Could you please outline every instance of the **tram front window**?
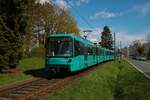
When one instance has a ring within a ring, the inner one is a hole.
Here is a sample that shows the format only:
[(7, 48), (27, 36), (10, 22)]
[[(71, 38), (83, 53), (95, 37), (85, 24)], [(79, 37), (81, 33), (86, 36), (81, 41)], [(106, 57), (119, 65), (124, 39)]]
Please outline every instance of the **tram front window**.
[(49, 39), (48, 37), (47, 48), (47, 55), (50, 57), (68, 57), (72, 56), (72, 46), (73, 48), (72, 43), (72, 39), (68, 37), (50, 37)]

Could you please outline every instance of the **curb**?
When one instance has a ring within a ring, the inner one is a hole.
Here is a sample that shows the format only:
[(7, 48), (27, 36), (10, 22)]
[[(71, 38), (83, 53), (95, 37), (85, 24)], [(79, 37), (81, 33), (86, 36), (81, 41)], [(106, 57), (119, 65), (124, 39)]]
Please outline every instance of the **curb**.
[(150, 79), (150, 77), (146, 74), (140, 69), (132, 63), (127, 59), (125, 59), (127, 62), (140, 72), (147, 78)]

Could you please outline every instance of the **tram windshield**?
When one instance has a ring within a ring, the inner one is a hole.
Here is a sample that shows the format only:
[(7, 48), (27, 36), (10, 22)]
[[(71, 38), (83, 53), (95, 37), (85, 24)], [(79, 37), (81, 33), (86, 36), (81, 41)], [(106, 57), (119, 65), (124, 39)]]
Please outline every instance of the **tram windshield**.
[(68, 57), (72, 56), (73, 45), (72, 44), (72, 39), (68, 37), (50, 37), (49, 39), (48, 37), (47, 48), (47, 56), (52, 57)]

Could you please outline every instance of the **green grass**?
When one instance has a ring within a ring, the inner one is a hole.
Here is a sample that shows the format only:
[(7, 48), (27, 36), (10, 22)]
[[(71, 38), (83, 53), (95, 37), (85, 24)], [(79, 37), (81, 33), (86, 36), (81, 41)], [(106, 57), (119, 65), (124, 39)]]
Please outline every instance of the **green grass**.
[(20, 73), (12, 74), (14, 73), (9, 73), (5, 74), (7, 73), (0, 74), (0, 86), (7, 85), (12, 84), (10, 83), (14, 83), (16, 82), (25, 80), (30, 78), (33, 77), (32, 75), (28, 73), (27, 75), (27, 72), (31, 70), (35, 70), (42, 69), (44, 64), (44, 59), (42, 58), (28, 58), (26, 59), (21, 60), (18, 66), (18, 67), (21, 71)]
[(148, 79), (142, 74), (134, 68), (132, 68), (134, 67), (125, 61), (119, 66), (123, 68), (120, 69), (119, 75), (118, 73), (119, 78), (118, 76), (117, 81), (118, 79), (117, 83), (119, 86), (117, 87), (122, 87), (120, 88), (124, 91), (121, 94), (120, 99), (129, 100), (150, 100), (150, 79)]
[[(99, 65), (100, 67), (96, 70), (91, 72), (86, 76), (79, 79), (74, 80), (72, 83), (65, 87), (61, 90), (51, 93), (47, 96), (44, 98), (51, 100), (150, 100), (150, 80), (148, 79), (142, 74), (124, 60), (122, 60), (120, 64), (118, 61), (114, 61)], [(14, 74), (0, 74), (0, 86), (2, 86), (20, 81), (25, 80), (37, 75), (41, 75), (40, 73), (42, 68), (43, 68), (44, 63), (44, 59), (40, 58), (29, 58), (23, 60), (19, 62), (18, 68), (22, 70), (22, 73)], [(44, 99), (43, 96), (42, 99)]]
[(51, 100), (149, 100), (150, 98), (150, 80), (149, 80), (125, 61), (124, 60), (120, 63), (117, 61), (108, 62), (108, 63), (101, 65), (100, 66), (96, 71), (91, 72), (86, 76), (76, 80), (72, 82), (73, 83), (65, 87), (62, 90), (51, 93), (46, 97), (44, 98)]
[(20, 61), (19, 66), (20, 69), (24, 71), (31, 70), (32, 69), (36, 69), (43, 68), (44, 64), (44, 59), (43, 58), (39, 58), (33, 57), (35, 58), (28, 58)]

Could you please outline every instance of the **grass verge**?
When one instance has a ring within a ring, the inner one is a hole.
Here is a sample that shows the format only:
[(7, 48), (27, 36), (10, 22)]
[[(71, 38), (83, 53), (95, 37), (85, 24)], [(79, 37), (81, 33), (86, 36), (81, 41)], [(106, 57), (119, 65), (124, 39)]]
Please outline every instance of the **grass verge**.
[(70, 84), (71, 85), (65, 87), (62, 90), (51, 93), (46, 97), (44, 98), (51, 100), (149, 100), (150, 98), (150, 80), (147, 79), (144, 75), (139, 72), (128, 63), (124, 60), (122, 60), (120, 64), (118, 61), (112, 61), (102, 65), (95, 71), (91, 72), (86, 76), (76, 80)]
[(37, 72), (35, 71), (42, 69), (44, 64), (44, 59), (42, 58), (28, 58), (21, 60), (18, 66), (20, 67), (18, 67), (20, 70), (20, 72), (16, 73), (6, 73), (0, 74), (0, 86), (6, 85), (20, 81), (26, 80), (34, 76), (32, 74), (33, 71)]

